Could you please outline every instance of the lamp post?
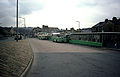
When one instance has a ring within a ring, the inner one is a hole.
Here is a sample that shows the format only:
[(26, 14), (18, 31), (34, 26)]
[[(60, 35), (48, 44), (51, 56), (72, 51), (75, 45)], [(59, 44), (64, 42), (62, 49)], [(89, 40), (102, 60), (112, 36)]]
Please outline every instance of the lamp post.
[(80, 30), (80, 21), (75, 21), (78, 22), (78, 27)]
[(21, 17), (18, 17), (24, 19), (24, 27), (26, 28), (25, 18)]
[(26, 39), (26, 27), (25, 18), (21, 17), (18, 17), (24, 19), (24, 24), (25, 30), (25, 34), (24, 35)]
[(17, 4), (16, 11), (16, 24), (17, 32), (16, 30), (17, 33), (16, 40), (18, 43), (18, 0), (17, 0)]

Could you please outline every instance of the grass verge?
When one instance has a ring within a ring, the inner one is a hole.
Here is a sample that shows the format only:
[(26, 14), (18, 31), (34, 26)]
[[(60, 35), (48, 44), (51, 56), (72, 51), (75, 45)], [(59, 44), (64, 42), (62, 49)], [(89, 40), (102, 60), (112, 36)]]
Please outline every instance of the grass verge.
[(27, 66), (32, 57), (33, 53), (32, 55), (32, 50), (29, 43), (28, 39), (24, 39), (26, 40), (21, 40), (18, 42), (13, 41), (5, 42), (0, 42), (0, 77), (19, 77), (25, 69)]

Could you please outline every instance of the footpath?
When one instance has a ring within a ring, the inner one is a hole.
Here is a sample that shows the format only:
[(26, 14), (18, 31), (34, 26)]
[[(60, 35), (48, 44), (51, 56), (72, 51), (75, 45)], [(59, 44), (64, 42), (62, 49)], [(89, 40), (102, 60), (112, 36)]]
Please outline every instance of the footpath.
[(12, 41), (6, 41), (0, 42), (0, 77), (20, 77), (21, 75), (26, 69), (29, 64), (29, 63), (33, 57), (33, 55), (31, 47), (29, 43), (29, 40), (27, 39), (23, 40), (18, 41), (20, 42)]

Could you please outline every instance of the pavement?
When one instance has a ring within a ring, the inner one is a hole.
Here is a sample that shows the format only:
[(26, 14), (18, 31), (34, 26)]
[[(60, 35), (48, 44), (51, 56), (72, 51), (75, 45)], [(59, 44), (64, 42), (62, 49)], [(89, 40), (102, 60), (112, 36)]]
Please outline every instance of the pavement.
[(65, 43), (55, 43), (51, 41), (43, 40), (33, 39), (29, 39), (30, 41), (30, 43), (34, 53), (34, 60), (30, 70), (29, 71), (26, 76), (27, 77), (120, 77), (120, 52), (116, 51), (98, 48), (85, 46), (80, 45), (76, 45)]

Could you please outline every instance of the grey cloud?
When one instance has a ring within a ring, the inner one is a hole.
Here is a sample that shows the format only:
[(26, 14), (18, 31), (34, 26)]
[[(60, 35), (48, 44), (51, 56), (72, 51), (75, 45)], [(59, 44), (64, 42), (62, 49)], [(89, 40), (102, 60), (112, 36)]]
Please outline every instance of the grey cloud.
[(20, 1), (19, 4), (19, 11), (20, 15), (23, 15), (30, 14), (34, 11), (38, 10), (42, 10), (43, 9), (43, 5), (40, 3), (36, 1), (38, 0), (34, 0), (28, 1), (30, 0), (23, 0), (25, 1)]
[(84, 1), (80, 3), (76, 6), (81, 7), (94, 7), (98, 4), (95, 2), (88, 2)]
[(23, 15), (31, 14), (32, 13), (32, 9), (31, 11), (29, 7), (28, 9), (28, 5), (22, 4), (20, 4), (19, 12), (20, 16)]
[(11, 8), (8, 2), (0, 2), (0, 17), (3, 17), (8, 16), (11, 12)]
[(103, 7), (104, 10), (104, 8), (115, 7), (110, 5), (120, 5), (120, 0), (84, 0), (82, 1), (77, 5), (79, 8), (84, 7), (93, 7), (91, 8), (98, 7)]
[(0, 26), (4, 26), (4, 27), (8, 26), (12, 26), (15, 25), (15, 18), (10, 16), (5, 16), (7, 17), (4, 17), (0, 19), (0, 24), (1, 22)]
[[(12, 26), (10, 25), (14, 26), (15, 24), (16, 9), (16, 1), (18, 0), (0, 0), (0, 23), (2, 23), (0, 26)], [(36, 2), (34, 1), (36, 0), (19, 0), (19, 16), (22, 16), (30, 14), (34, 11), (39, 10), (43, 8), (41, 4)]]
[(120, 0), (86, 0), (82, 2), (78, 5), (79, 8), (83, 7), (81, 8), (87, 7), (96, 9), (96, 12), (94, 13), (95, 14), (90, 17), (91, 21), (91, 22), (96, 23), (101, 22), (99, 21), (104, 21), (104, 19), (109, 18), (107, 19), (112, 19), (112, 17), (117, 16), (115, 17), (120, 17), (120, 7), (119, 9), (120, 4)]
[[(100, 12), (104, 13), (102, 15), (107, 18), (109, 19), (113, 19), (111, 18), (115, 16), (118, 17), (120, 16), (120, 7), (119, 9), (120, 4), (120, 0), (105, 0), (109, 2), (107, 2), (103, 5), (97, 7), (102, 11)], [(98, 17), (100, 17), (99, 15)]]
[(11, 7), (8, 1), (9, 0), (3, 0), (5, 1), (1, 0), (0, 3), (0, 21), (1, 25), (0, 26), (7, 26), (14, 25), (14, 19), (13, 18), (15, 15), (14, 7), (12, 5)]
[(17, 0), (8, 0), (9, 4), (12, 6), (16, 6), (16, 4)]
[(81, 2), (77, 5), (79, 8), (83, 7), (81, 8), (86, 7), (94, 7), (98, 5), (99, 3), (96, 2), (98, 1), (88, 0), (84, 0), (80, 1)]

